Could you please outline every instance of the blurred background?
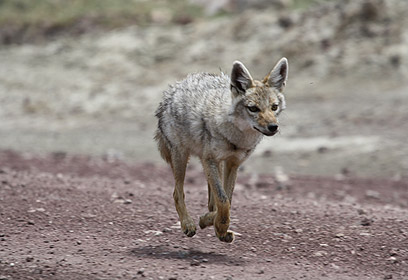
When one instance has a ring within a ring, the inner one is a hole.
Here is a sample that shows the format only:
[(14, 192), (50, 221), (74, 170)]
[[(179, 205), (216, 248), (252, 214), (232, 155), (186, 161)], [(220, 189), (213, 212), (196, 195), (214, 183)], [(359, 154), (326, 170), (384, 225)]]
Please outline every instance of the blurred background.
[(408, 1), (396, 0), (145, 0), (0, 0), (0, 149), (21, 152), (27, 157), (52, 153), (73, 155), (80, 154), (105, 157), (109, 160), (119, 160), (163, 164), (152, 139), (156, 124), (154, 113), (162, 94), (169, 84), (181, 79), (191, 72), (229, 73), (233, 60), (241, 60), (258, 79), (267, 74), (282, 55), (289, 59), (289, 78), (286, 90), (287, 109), (281, 118), (281, 134), (265, 139), (243, 167), (243, 172), (296, 174), (400, 178), (408, 173)]

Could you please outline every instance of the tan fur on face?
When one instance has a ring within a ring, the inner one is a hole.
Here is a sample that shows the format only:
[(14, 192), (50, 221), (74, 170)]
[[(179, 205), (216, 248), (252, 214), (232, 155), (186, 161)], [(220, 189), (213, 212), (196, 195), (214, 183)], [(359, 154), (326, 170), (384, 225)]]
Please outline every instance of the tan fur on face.
[(265, 127), (272, 123), (277, 124), (277, 119), (275, 115), (275, 112), (271, 109), (272, 105), (276, 100), (276, 98), (272, 88), (271, 88), (266, 84), (257, 80), (254, 80), (254, 86), (247, 90), (247, 106), (257, 106), (260, 110), (257, 116), (256, 120), (260, 126)]

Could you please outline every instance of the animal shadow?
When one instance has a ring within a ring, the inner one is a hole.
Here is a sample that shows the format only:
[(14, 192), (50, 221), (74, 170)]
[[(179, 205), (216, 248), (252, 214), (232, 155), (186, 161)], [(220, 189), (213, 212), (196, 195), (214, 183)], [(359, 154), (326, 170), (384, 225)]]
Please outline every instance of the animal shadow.
[(203, 252), (199, 250), (193, 249), (185, 249), (171, 248), (163, 246), (150, 246), (139, 247), (131, 249), (130, 254), (134, 256), (146, 258), (163, 259), (184, 260), (192, 265), (199, 265), (202, 263), (226, 265), (242, 265), (243, 261), (230, 256), (214, 252)]

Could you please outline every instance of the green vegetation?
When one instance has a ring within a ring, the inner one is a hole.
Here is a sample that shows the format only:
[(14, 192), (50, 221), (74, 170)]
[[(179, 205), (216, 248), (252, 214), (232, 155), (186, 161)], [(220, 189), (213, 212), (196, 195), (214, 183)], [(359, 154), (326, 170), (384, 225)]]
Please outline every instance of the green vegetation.
[[(203, 8), (194, 5), (188, 0), (0, 0), (0, 44), (22, 43), (33, 41), (37, 41), (60, 34), (68, 34), (72, 35), (85, 33), (93, 29), (111, 29), (130, 25), (167, 24), (186, 24), (204, 16)], [(306, 9), (312, 5), (331, 0), (293, 0), (291, 9)], [(213, 17), (234, 15), (223, 10)]]
[(145, 0), (0, 0), (0, 27), (7, 25), (28, 26), (52, 26), (63, 27), (84, 19), (92, 20), (92, 22), (105, 27), (119, 27), (130, 23), (145, 24), (151, 22), (152, 11), (159, 10), (165, 11), (171, 22), (186, 21), (201, 16), (201, 9), (188, 3), (187, 0), (174, 0), (170, 1), (162, 0), (155, 0), (151, 1)]
[(321, 3), (330, 1), (334, 1), (332, 0), (293, 0), (292, 8), (295, 9), (301, 9), (303, 10), (308, 8), (311, 6)]

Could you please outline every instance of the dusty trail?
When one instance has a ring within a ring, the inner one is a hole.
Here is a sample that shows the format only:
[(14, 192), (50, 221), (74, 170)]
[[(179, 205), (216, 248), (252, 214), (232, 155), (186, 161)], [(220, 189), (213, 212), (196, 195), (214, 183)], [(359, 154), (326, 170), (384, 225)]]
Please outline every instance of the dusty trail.
[[(12, 152), (0, 152), (0, 279), (247, 279), (406, 279), (408, 275), (408, 253), (407, 249), (408, 179), (399, 177), (394, 180), (314, 177), (290, 177), (288, 182), (280, 183), (272, 176), (260, 176), (256, 178), (241, 176), (234, 195), (232, 214), (232, 229), (240, 234), (233, 244), (222, 244), (215, 236), (212, 228), (200, 230), (194, 238), (185, 238), (178, 226), (172, 199), (172, 178), (168, 169), (150, 164), (129, 165), (122, 162), (78, 156), (72, 157), (61, 153), (40, 158), (23, 156)], [(193, 166), (188, 171), (186, 182), (187, 204), (194, 218), (206, 211), (206, 191), (205, 182), (200, 169)]]

